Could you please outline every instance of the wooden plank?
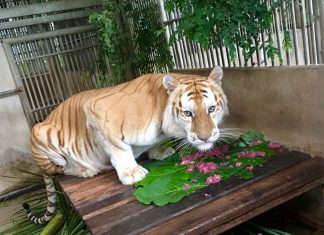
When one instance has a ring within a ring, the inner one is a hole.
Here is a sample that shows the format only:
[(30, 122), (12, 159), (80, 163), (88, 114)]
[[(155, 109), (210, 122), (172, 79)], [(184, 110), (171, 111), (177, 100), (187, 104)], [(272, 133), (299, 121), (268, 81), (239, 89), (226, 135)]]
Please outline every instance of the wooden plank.
[[(119, 205), (123, 205), (130, 202), (135, 201), (135, 198), (131, 195), (133, 195), (134, 189), (133, 188), (129, 188), (129, 189), (122, 191), (116, 192), (114, 195), (110, 196), (103, 195), (102, 197), (94, 199), (95, 200), (87, 200), (81, 204), (77, 205), (77, 209), (80, 214), (84, 219), (88, 219), (92, 216), (98, 215), (100, 213), (97, 213), (99, 210), (102, 214), (103, 213), (102, 209), (105, 209), (105, 211), (118, 207)], [(96, 212), (96, 213), (95, 215), (94, 212)]]
[(254, 169), (255, 177), (249, 181), (233, 178), (218, 185), (212, 185), (185, 198), (178, 203), (161, 207), (147, 206), (136, 201), (133, 195), (134, 187), (121, 185), (117, 178), (115, 171), (110, 171), (88, 179), (84, 179), (68, 176), (61, 176), (57, 179), (73, 205), (85, 221), (90, 231), (94, 234), (102, 234), (106, 233), (113, 234), (168, 234), (176, 231), (196, 234), (210, 230), (215, 226), (219, 227), (223, 231), (241, 222), (250, 216), (254, 216), (303, 192), (322, 183), (324, 178), (323, 173), (324, 164), (321, 158), (310, 159), (309, 155), (294, 151), (282, 156), (273, 158), (262, 166)]
[(94, 177), (88, 178), (83, 178), (66, 175), (60, 175), (56, 176), (56, 177), (60, 184), (64, 189), (64, 191), (68, 194), (73, 193), (71, 192), (77, 191), (83, 186), (85, 185), (101, 179), (104, 178), (114, 177), (112, 176), (114, 173), (113, 171), (109, 171), (109, 172), (102, 173)]
[[(102, 234), (108, 231), (110, 235), (111, 228), (117, 225), (122, 224), (128, 227), (128, 221), (132, 220), (133, 218), (137, 218), (141, 216), (141, 214), (151, 210), (156, 207), (152, 205), (146, 206), (136, 201), (130, 203), (111, 210), (105, 212), (99, 215), (86, 220), (85, 219), (86, 223), (92, 234)], [(117, 233), (120, 234), (128, 234), (126, 233)]]
[(282, 195), (279, 197), (256, 208), (251, 211), (248, 212), (230, 220), (224, 223), (209, 231), (208, 232), (207, 234), (214, 235), (220, 234), (238, 225), (247, 221), (252, 218), (265, 212), (298, 196), (305, 192), (306, 192), (312, 189), (321, 184), (323, 184), (323, 179), (319, 179), (317, 180), (312, 182), (297, 189)]
[(101, 6), (102, 4), (101, 0), (84, 0), (80, 1), (70, 0), (66, 0), (62, 1), (57, 1), (51, 2), (37, 3), (26, 5), (16, 7), (4, 8), (0, 8), (0, 19), (4, 19), (24, 16), (31, 15), (39, 15), (58, 11), (62, 11), (76, 9), (84, 8), (88, 7)]
[(95, 204), (99, 201), (115, 196), (115, 195), (127, 190), (133, 186), (122, 185), (118, 179), (115, 171), (110, 171), (91, 178), (85, 179), (69, 176), (68, 177), (64, 176), (58, 179), (62, 188), (76, 209), (83, 208), (85, 204), (91, 208), (92, 206), (89, 202)]
[(294, 215), (298, 218), (299, 221), (303, 222), (303, 223), (308, 225), (313, 228), (318, 229), (324, 227), (324, 219), (309, 213), (309, 212), (302, 211), (296, 210), (298, 211), (293, 210)]
[[(123, 206), (127, 204), (129, 204), (135, 201), (135, 199), (134, 197), (130, 197), (130, 194), (118, 194), (118, 196), (107, 198), (112, 200), (107, 200), (103, 206), (98, 206), (101, 204), (99, 203), (94, 204), (98, 208), (95, 210), (93, 210), (93, 208), (88, 206), (84, 207), (78, 208), (79, 213), (83, 213), (83, 214), (82, 218), (85, 220), (89, 220), (94, 217), (98, 215), (102, 214), (106, 212), (114, 210)], [(123, 199), (120, 196), (120, 195), (125, 196)], [(86, 212), (87, 208), (89, 211), (89, 213)], [(88, 209), (92, 208), (91, 209), (91, 210)]]

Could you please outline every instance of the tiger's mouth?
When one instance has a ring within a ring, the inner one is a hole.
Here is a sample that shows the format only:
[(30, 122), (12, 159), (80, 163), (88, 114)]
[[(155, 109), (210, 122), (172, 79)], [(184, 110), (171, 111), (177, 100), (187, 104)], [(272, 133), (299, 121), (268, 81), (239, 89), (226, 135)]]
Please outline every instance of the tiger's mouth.
[(198, 150), (202, 151), (206, 151), (212, 148), (213, 146), (213, 142), (203, 142), (205, 143), (194, 144), (194, 145)]
[(188, 135), (188, 141), (196, 148), (201, 151), (207, 151), (211, 149), (214, 145), (214, 144), (218, 139), (220, 135), (218, 130), (217, 132), (213, 133), (211, 136), (204, 140), (200, 138), (198, 138), (196, 134)]

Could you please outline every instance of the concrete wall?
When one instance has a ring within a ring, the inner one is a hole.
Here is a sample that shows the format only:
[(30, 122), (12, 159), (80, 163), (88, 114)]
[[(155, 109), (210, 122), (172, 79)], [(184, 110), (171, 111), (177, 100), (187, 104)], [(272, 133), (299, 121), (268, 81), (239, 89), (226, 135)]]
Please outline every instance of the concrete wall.
[[(32, 176), (21, 173), (19, 169), (36, 172), (37, 171), (31, 160), (29, 137), (30, 131), (18, 94), (13, 94), (5, 97), (0, 97), (0, 195), (17, 187), (26, 179), (30, 178)], [(9, 65), (1, 45), (0, 46), (0, 63), (1, 67), (0, 80), (0, 92), (11, 90), (16, 88), (14, 80), (11, 73)], [(21, 179), (10, 179), (6, 177), (1, 177), (4, 176), (13, 176)]]
[[(311, 154), (324, 156), (324, 65), (316, 66), (284, 67), (256, 68), (229, 68), (224, 70), (223, 86), (229, 100), (229, 105), (230, 115), (225, 122), (226, 126), (248, 129), (255, 129), (261, 131), (270, 139), (284, 144), (290, 148), (303, 151)], [(209, 75), (210, 69), (202, 70), (180, 71), (187, 73), (195, 73), (203, 75)]]

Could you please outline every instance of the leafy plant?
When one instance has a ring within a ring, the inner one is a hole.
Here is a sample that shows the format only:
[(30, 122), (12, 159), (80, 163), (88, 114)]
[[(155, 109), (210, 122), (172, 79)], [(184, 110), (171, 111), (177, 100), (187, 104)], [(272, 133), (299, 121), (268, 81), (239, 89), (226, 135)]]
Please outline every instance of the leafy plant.
[(126, 23), (124, 13), (129, 8), (129, 4), (125, 1), (117, 1), (103, 0), (103, 11), (99, 12), (95, 12), (90, 15), (89, 21), (96, 26), (99, 42), (98, 63), (97, 61), (99, 72), (98, 81), (102, 84), (109, 85), (126, 81), (127, 76), (127, 72), (132, 71), (132, 62), (131, 58), (134, 56), (134, 52), (128, 26)]
[(134, 66), (138, 69), (139, 73), (143, 74), (151, 72), (160, 72), (173, 68), (172, 56), (171, 56), (165, 37), (165, 31), (162, 27), (161, 23), (158, 9), (159, 9), (157, 2), (153, 1), (137, 1), (133, 1), (133, 7), (130, 13), (133, 24), (133, 40), (135, 49)]
[(136, 184), (137, 189), (134, 194), (139, 201), (145, 204), (153, 204), (160, 206), (180, 201), (184, 197), (211, 184), (215, 184), (228, 179), (234, 176), (245, 179), (253, 178), (253, 168), (266, 162), (267, 159), (281, 152), (283, 148), (281, 145), (270, 143), (266, 141), (261, 133), (254, 131), (250, 131), (241, 135), (239, 139), (235, 140), (230, 144), (217, 145), (213, 149), (206, 152), (198, 152), (193, 148), (189, 147), (182, 151), (175, 153), (165, 160), (161, 161), (153, 161), (143, 165), (149, 170), (149, 174), (141, 181)]
[(162, 26), (159, 20), (158, 4), (153, 1), (146, 2), (137, 0), (133, 1), (129, 1), (123, 0), (119, 1), (115, 0), (103, 0), (103, 10), (100, 12), (95, 12), (90, 15), (89, 21), (96, 26), (100, 45), (99, 58), (98, 62), (99, 70), (99, 81), (108, 85), (119, 83), (134, 78), (136, 75), (144, 73), (162, 71), (173, 66), (172, 58), (165, 39)]
[[(231, 60), (234, 61), (236, 57), (236, 46), (241, 48), (245, 63), (249, 60), (255, 51), (259, 48), (264, 50), (267, 56), (273, 60), (276, 56), (282, 61), (280, 50), (274, 47), (271, 37), (272, 25), (272, 16), (273, 12), (280, 8), (286, 1), (280, 0), (272, 2), (270, 6), (267, 5), (267, 1), (253, 0), (234, 0), (230, 1), (226, 0), (211, 1), (191, 0), (168, 0), (165, 4), (165, 9), (170, 13), (180, 11), (181, 15), (178, 26), (171, 36), (171, 43), (181, 38), (185, 38), (191, 41), (198, 42), (205, 48), (212, 47), (224, 47), (228, 48)], [(290, 40), (289, 34), (286, 32), (284, 40), (285, 47), (287, 50)], [(262, 43), (261, 36), (264, 32), (268, 36), (268, 40)]]
[[(23, 202), (27, 202), (31, 205), (33, 212), (37, 215), (42, 215), (46, 209), (47, 203), (47, 197), (45, 189), (40, 189), (27, 194), (25, 194), (17, 198), (13, 201), (9, 200), (1, 203), (0, 210), (5, 207), (10, 208), (12, 211), (16, 211), (11, 215), (2, 217), (0, 221), (1, 226), (0, 229), (0, 234), (23, 235), (29, 234), (32, 235), (38, 235), (42, 233), (46, 226), (47, 225), (40, 225), (32, 223), (27, 217), (25, 212), (21, 206)], [(60, 189), (58, 192), (57, 213), (63, 215), (64, 219), (64, 225), (54, 234), (63, 235), (83, 235), (90, 234), (86, 229), (85, 224), (81, 218), (71, 207), (65, 199), (63, 194)], [(38, 183), (43, 180), (40, 176)]]

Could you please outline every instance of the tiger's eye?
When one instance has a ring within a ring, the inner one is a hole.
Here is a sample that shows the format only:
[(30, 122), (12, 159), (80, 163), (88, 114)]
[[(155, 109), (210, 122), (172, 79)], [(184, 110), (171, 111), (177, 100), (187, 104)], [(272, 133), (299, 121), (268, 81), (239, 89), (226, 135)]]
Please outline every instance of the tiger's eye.
[(183, 112), (185, 116), (190, 117), (192, 117), (192, 112), (190, 111), (185, 111)]
[(211, 106), (208, 108), (208, 112), (211, 113), (215, 111), (216, 107), (215, 106)]

